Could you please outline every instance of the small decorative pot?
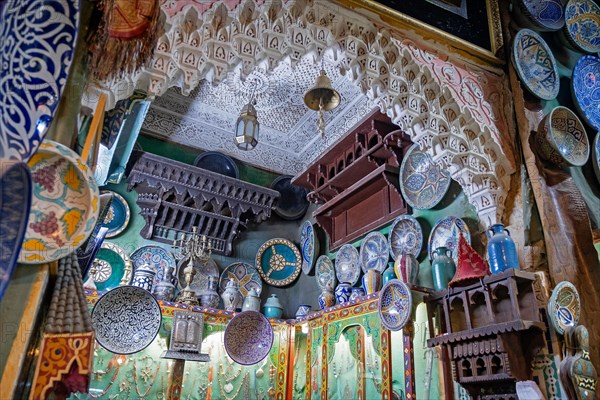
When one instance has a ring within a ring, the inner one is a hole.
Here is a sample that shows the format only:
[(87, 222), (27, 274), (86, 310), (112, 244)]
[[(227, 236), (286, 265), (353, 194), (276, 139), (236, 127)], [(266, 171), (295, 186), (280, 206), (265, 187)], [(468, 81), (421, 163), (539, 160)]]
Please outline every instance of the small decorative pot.
[(218, 282), (218, 277), (212, 276), (208, 276), (207, 290), (201, 293), (196, 293), (199, 295), (199, 299), (200, 303), (203, 307), (218, 308), (221, 298), (217, 292)]
[(234, 280), (230, 280), (227, 284), (225, 289), (221, 296), (223, 300), (224, 306), (227, 311), (235, 311), (241, 308), (243, 300), (243, 296), (239, 290), (239, 286)]
[(156, 272), (154, 270), (149, 264), (144, 264), (135, 270), (134, 276), (130, 285), (142, 288), (151, 293), (152, 293), (152, 289)]
[(257, 293), (255, 288), (251, 288), (248, 294), (244, 300), (242, 307), (242, 311), (255, 311), (259, 312), (260, 308), (260, 298)]
[(153, 289), (153, 296), (158, 300), (168, 301), (172, 301), (175, 295), (176, 288), (173, 283), (173, 268), (168, 266), (162, 275), (162, 279), (157, 283)]
[(331, 307), (335, 305), (336, 299), (333, 289), (329, 286), (327, 286), (321, 293), (318, 298), (319, 305), (321, 309), (325, 309)]
[(389, 263), (389, 265), (383, 273), (382, 276), (382, 285), (384, 285), (390, 281), (391, 280), (396, 279), (398, 278), (395, 272), (394, 265), (394, 263)]
[(380, 290), (382, 286), (382, 275), (378, 270), (374, 269), (369, 269), (363, 276), (362, 280), (364, 289), (367, 294), (371, 294), (376, 292)]
[(349, 283), (341, 282), (343, 283), (339, 283), (335, 290), (335, 296), (338, 304), (342, 304), (348, 301), (350, 297), (351, 293), (351, 286)]
[(363, 288), (359, 287), (352, 287), (349, 301), (354, 301), (361, 297), (365, 295)]
[(263, 308), (263, 314), (268, 318), (278, 319), (282, 317), (283, 309), (279, 300), (276, 295), (277, 294), (272, 294), (270, 298), (267, 299)]
[(448, 284), (454, 276), (456, 271), (456, 266), (453, 259), (451, 250), (445, 247), (439, 247), (433, 252), (432, 271), (434, 288), (437, 292), (448, 288)]
[(493, 275), (494, 274), (500, 273), (509, 268), (519, 269), (519, 265), (515, 243), (512, 239), (508, 230), (501, 224), (494, 224), (486, 232), (489, 240), (487, 247), (490, 269)]
[(419, 263), (414, 255), (410, 253), (401, 253), (397, 258), (395, 262), (394, 267), (396, 275), (402, 282), (412, 284), (416, 284), (418, 276), (419, 270)]
[(306, 316), (310, 312), (311, 308), (311, 306), (310, 305), (302, 304), (300, 305), (299, 306), (297, 312), (296, 311), (295, 317), (298, 318)]

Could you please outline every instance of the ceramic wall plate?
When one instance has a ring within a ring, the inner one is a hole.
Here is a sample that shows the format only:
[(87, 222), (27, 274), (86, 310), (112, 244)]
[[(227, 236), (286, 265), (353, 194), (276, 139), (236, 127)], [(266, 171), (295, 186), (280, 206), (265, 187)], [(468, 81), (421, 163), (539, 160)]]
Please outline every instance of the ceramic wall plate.
[(600, 132), (596, 132), (595, 138), (593, 142), (592, 157), (593, 168), (596, 175), (596, 177), (599, 183), (600, 183)]
[[(101, 247), (104, 242), (108, 228), (104, 227), (100, 227), (100, 229), (94, 234), (90, 238), (87, 245), (85, 250), (81, 246), (77, 251), (77, 256), (82, 276), (87, 277), (90, 268), (95, 259), (97, 254)], [(131, 264), (129, 269), (131, 269), (129, 278), (133, 277), (132, 276), (133, 268)], [(127, 283), (128, 285), (132, 279), (128, 279)], [(86, 279), (84, 282), (88, 281)]]
[(447, 171), (434, 162), (430, 155), (419, 149), (418, 145), (413, 145), (407, 151), (403, 158), (400, 171), (399, 183), (403, 197), (411, 207), (418, 209), (430, 209), (440, 202), (450, 187), (451, 179)]
[(322, 255), (317, 259), (315, 269), (315, 273), (317, 280), (317, 284), (322, 291), (329, 287), (332, 292), (335, 288), (337, 283), (336, 280), (336, 272), (333, 263), (326, 255)]
[(291, 184), (292, 176), (283, 175), (277, 178), (271, 183), (271, 189), (278, 191), (280, 194), (275, 211), (277, 215), (286, 220), (296, 220), (304, 216), (309, 206), (309, 202), (306, 198), (308, 190), (302, 187)]
[(512, 52), (512, 60), (521, 81), (528, 91), (538, 98), (545, 100), (551, 100), (557, 97), (560, 87), (560, 80), (558, 72), (558, 66), (548, 45), (540, 35), (529, 29), (521, 29), (514, 37)]
[[(219, 280), (219, 269), (217, 263), (211, 258), (207, 263), (203, 263), (196, 261), (193, 265), (196, 272), (190, 285), (190, 288), (196, 293), (197, 297), (201, 296), (202, 294), (206, 294), (209, 286), (209, 276), (215, 277), (215, 279)], [(178, 263), (177, 275), (178, 279), (178, 288), (183, 289), (186, 285), (184, 269), (189, 265), (189, 258), (185, 258)]]
[(574, 102), (584, 120), (596, 130), (600, 130), (600, 58), (595, 56), (583, 56), (578, 61), (573, 71), (571, 83)]
[(344, 244), (337, 252), (335, 260), (335, 274), (339, 282), (344, 283), (348, 283), (352, 286), (358, 282), (361, 272), (360, 259), (358, 250), (350, 244)]
[(470, 245), (471, 239), (469, 228), (462, 219), (452, 216), (439, 220), (433, 228), (430, 235), (428, 245), (428, 250), (429, 258), (433, 259), (433, 251), (439, 247), (445, 246), (452, 251), (452, 255), (455, 262), (456, 263), (458, 259), (458, 247), (459, 233), (462, 232), (465, 239)]
[(130, 219), (130, 209), (126, 200), (119, 194), (113, 191), (104, 190), (100, 193), (110, 193), (113, 195), (113, 199), (109, 207), (106, 217), (104, 218), (103, 225), (109, 228), (107, 235), (107, 239), (118, 235), (124, 231), (128, 224)]
[(73, 252), (86, 241), (96, 226), (99, 210), (99, 191), (92, 173), (75, 152), (61, 144), (47, 140), (41, 144), (37, 152), (28, 163), (31, 170), (33, 185), (33, 194), (27, 230), (19, 258), (20, 263), (45, 263), (57, 260)]
[(517, 0), (515, 9), (519, 11), (521, 15), (527, 19), (527, 25), (535, 29), (545, 31), (556, 31), (562, 28), (565, 24), (564, 9), (563, 3), (559, 0)]
[(132, 253), (130, 257), (134, 267), (134, 272), (140, 267), (145, 264), (149, 264), (155, 272), (155, 285), (162, 280), (163, 271), (167, 268), (172, 268), (174, 273), (177, 267), (175, 258), (171, 252), (157, 245), (147, 245), (139, 248)]
[(79, 24), (79, 2), (68, 0), (13, 0), (0, 12), (0, 56), (2, 68), (2, 78), (0, 78), (0, 125), (2, 129), (0, 136), (0, 159), (13, 159), (27, 162), (37, 149), (46, 134), (58, 105), (66, 83), (74, 53)]
[(232, 360), (241, 365), (253, 365), (258, 363), (268, 355), (272, 347), (274, 339), (274, 334), (273, 329), (268, 319), (260, 313), (255, 311), (245, 311), (238, 314), (230, 320), (225, 329), (224, 336), (224, 345), (227, 353)]
[(535, 136), (535, 145), (541, 157), (557, 165), (582, 166), (586, 163), (589, 157), (590, 147), (585, 127), (574, 112), (567, 108), (562, 106), (557, 106), (550, 111), (543, 119), (540, 123)]
[(412, 215), (403, 215), (396, 218), (393, 223), (388, 234), (388, 244), (391, 257), (395, 260), (399, 255), (404, 253), (413, 255), (417, 258), (422, 248), (423, 236), (421, 226), (417, 220)]
[(412, 294), (406, 284), (399, 280), (395, 279), (390, 281), (380, 290), (378, 308), (380, 318), (383, 326), (392, 331), (397, 331), (403, 328), (410, 317), (412, 309)]
[(146, 348), (158, 334), (162, 321), (162, 312), (155, 298), (147, 291), (141, 288), (130, 286), (122, 286), (105, 293), (96, 303), (91, 314), (92, 324), (95, 330), (96, 339), (100, 345), (110, 352), (118, 354), (130, 354), (138, 352)]
[(229, 280), (232, 279), (238, 283), (241, 293), (245, 298), (252, 287), (255, 289), (259, 296), (262, 291), (262, 282), (261, 277), (255, 267), (249, 264), (241, 262), (235, 262), (226, 267), (221, 274), (219, 284), (219, 294), (223, 293)]
[(360, 251), (360, 262), (363, 273), (371, 269), (375, 269), (381, 273), (387, 268), (389, 256), (389, 246), (386, 238), (382, 233), (374, 231), (368, 234), (362, 241)]
[(581, 307), (579, 295), (577, 290), (573, 284), (567, 281), (563, 281), (556, 285), (550, 297), (548, 304), (548, 314), (552, 325), (558, 334), (564, 334), (566, 328), (570, 327), (574, 327), (578, 324), (581, 312)]
[(31, 175), (28, 165), (23, 162), (11, 162), (4, 160), (0, 163), (0, 302), (15, 268), (27, 226), (30, 210), (32, 194)]
[(279, 238), (267, 240), (258, 250), (256, 257), (256, 264), (258, 272), (264, 281), (273, 286), (285, 286), (290, 284), (297, 279), (301, 271), (302, 265), (302, 257), (296, 246), (290, 240)]
[(84, 279), (84, 283), (88, 280), (90, 274), (98, 291), (108, 291), (113, 289), (122, 285), (130, 285), (132, 277), (132, 271), (128, 271), (127, 263), (130, 262), (130, 258), (122, 248), (110, 242), (103, 242), (89, 270)]
[(312, 270), (319, 252), (319, 243), (313, 226), (310, 221), (305, 221), (300, 228), (300, 243), (302, 259), (302, 271), (308, 275)]
[(595, 53), (600, 51), (600, 8), (593, 0), (570, 0), (565, 7), (565, 26), (563, 30), (570, 44), (579, 51), (590, 53)]
[(211, 151), (200, 154), (194, 161), (194, 166), (237, 179), (239, 179), (239, 171), (235, 161), (226, 155), (219, 152)]

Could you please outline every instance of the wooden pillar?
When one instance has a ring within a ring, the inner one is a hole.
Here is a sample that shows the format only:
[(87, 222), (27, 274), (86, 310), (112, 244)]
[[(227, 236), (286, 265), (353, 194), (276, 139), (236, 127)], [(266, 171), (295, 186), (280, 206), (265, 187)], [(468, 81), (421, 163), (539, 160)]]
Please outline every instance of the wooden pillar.
[(169, 372), (167, 394), (167, 400), (179, 400), (181, 395), (182, 385), (184, 373), (185, 365), (185, 361), (180, 359), (174, 359), (171, 368)]

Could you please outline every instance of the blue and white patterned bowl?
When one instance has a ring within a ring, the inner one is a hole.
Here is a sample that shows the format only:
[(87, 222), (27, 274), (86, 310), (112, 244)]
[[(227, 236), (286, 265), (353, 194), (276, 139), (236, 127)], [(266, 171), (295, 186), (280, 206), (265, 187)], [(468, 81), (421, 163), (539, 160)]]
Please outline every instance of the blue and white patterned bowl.
[(565, 25), (562, 32), (567, 44), (575, 50), (580, 52), (593, 53), (600, 51), (600, 7), (590, 0), (570, 0), (565, 7)]
[(230, 320), (226, 327), (224, 334), (224, 346), (229, 357), (237, 363), (243, 365), (252, 365), (256, 364), (265, 358), (269, 353), (273, 344), (274, 336), (273, 329), (268, 319), (260, 313), (255, 311), (246, 311), (238, 314)]
[(513, 11), (513, 15), (521, 27), (534, 29), (541, 31), (556, 31), (562, 28), (565, 24), (564, 9), (561, 0), (517, 0)]
[(359, 254), (355, 247), (350, 244), (344, 244), (338, 251), (335, 260), (335, 274), (339, 282), (344, 283), (348, 283), (353, 286), (359, 280), (361, 268), (360, 267)]
[(558, 106), (548, 113), (540, 122), (536, 136), (535, 143), (538, 153), (543, 159), (559, 165), (581, 166), (586, 163), (589, 157), (589, 144), (585, 128), (575, 113), (565, 107)]
[(383, 326), (388, 329), (393, 331), (397, 331), (403, 328), (406, 324), (412, 312), (412, 295), (409, 289), (405, 283), (398, 280), (392, 280), (385, 285), (379, 292), (378, 312)]
[(369, 270), (374, 269), (381, 273), (384, 271), (387, 266), (389, 255), (389, 246), (386, 237), (380, 232), (375, 231), (368, 234), (362, 241), (360, 251), (360, 261), (363, 272), (365, 273)]
[(417, 257), (421, 251), (423, 240), (423, 236), (421, 227), (418, 221), (411, 215), (403, 215), (396, 218), (391, 227), (388, 236), (388, 242), (392, 259), (396, 260), (399, 255), (403, 253), (409, 253)]
[(577, 62), (573, 71), (571, 82), (572, 95), (575, 104), (584, 120), (596, 130), (600, 130), (600, 57), (586, 55), (581, 57)]

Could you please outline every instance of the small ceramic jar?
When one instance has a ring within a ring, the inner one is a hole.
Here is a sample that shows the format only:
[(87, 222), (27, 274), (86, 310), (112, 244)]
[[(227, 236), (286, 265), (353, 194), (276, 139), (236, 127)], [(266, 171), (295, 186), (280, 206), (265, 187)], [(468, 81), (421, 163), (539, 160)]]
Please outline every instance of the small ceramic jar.
[(242, 311), (254, 311), (259, 312), (260, 308), (260, 298), (257, 293), (255, 288), (251, 288), (244, 300), (242, 307)]
[(272, 294), (270, 298), (267, 299), (263, 308), (263, 313), (267, 318), (271, 318), (278, 319), (282, 317), (283, 309), (279, 300), (276, 295), (277, 294)]
[(143, 264), (135, 271), (131, 285), (142, 288), (151, 293), (153, 288), (154, 280), (156, 272), (151, 265), (147, 264)]
[(300, 305), (299, 305), (298, 309), (295, 315), (296, 318), (307, 316), (311, 309), (311, 306), (306, 304), (302, 304)]
[(232, 278), (227, 284), (225, 289), (221, 296), (223, 300), (224, 306), (227, 311), (235, 311), (241, 308), (243, 300), (243, 296), (239, 290), (238, 284)]

